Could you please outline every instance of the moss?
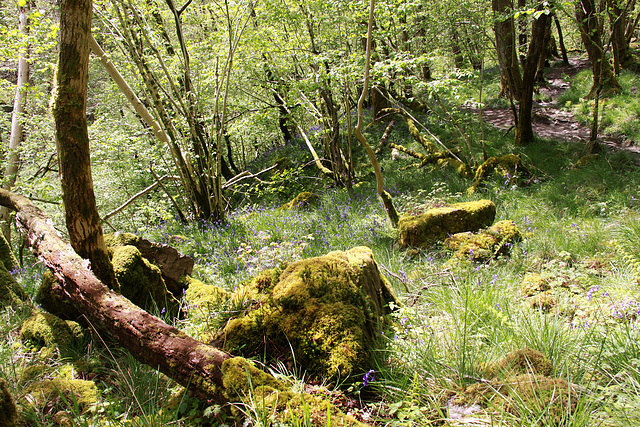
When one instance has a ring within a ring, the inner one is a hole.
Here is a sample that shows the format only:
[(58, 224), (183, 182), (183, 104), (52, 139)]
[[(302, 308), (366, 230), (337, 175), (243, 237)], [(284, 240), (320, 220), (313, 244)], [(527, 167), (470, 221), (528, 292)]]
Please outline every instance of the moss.
[(111, 248), (119, 246), (137, 246), (141, 239), (141, 238), (131, 233), (110, 233), (104, 235), (105, 243), (107, 247)]
[(81, 318), (81, 315), (75, 306), (65, 299), (59, 297), (60, 293), (55, 289), (60, 287), (58, 280), (50, 270), (45, 270), (42, 276), (42, 280), (34, 301), (41, 306), (45, 310), (61, 318), (75, 320)]
[(536, 425), (562, 425), (562, 421), (576, 410), (578, 398), (576, 391), (563, 379), (546, 377), (542, 375), (521, 374), (509, 377), (502, 381), (487, 382), (475, 384), (466, 388), (462, 395), (455, 396), (457, 401), (478, 403), (486, 407), (500, 408), (519, 417), (533, 416), (536, 420)]
[(488, 229), (477, 234), (467, 239), (463, 243), (459, 245), (457, 250), (450, 260), (445, 263), (445, 267), (450, 267), (460, 262), (470, 261), (473, 262), (485, 262), (490, 260), (499, 255), (508, 255), (513, 245), (522, 240), (522, 236), (518, 228), (514, 222), (510, 220), (505, 220), (497, 223)]
[(153, 313), (166, 311), (169, 316), (176, 317), (179, 312), (180, 303), (167, 289), (160, 269), (148, 261), (135, 246), (125, 245), (113, 247), (113, 254), (112, 261), (115, 273), (120, 285), (122, 295), (142, 308)]
[(283, 210), (302, 209), (311, 207), (316, 206), (319, 201), (319, 197), (315, 193), (307, 192), (303, 192), (298, 194), (295, 198), (282, 206), (281, 209)]
[(533, 296), (541, 293), (551, 289), (551, 287), (548, 280), (543, 278), (537, 273), (527, 273), (524, 278), (520, 288), (520, 292), (522, 296), (527, 297)]
[(519, 173), (530, 177), (529, 171), (523, 166), (520, 155), (510, 154), (499, 157), (491, 157), (484, 162), (476, 171), (475, 178), (471, 185), (467, 190), (468, 195), (475, 193), (478, 187), (495, 172), (499, 175), (501, 179), (508, 179), (510, 180), (518, 176)]
[(529, 298), (529, 304), (532, 309), (540, 310), (546, 313), (550, 312), (557, 304), (557, 301), (554, 295), (549, 291), (547, 291)]
[(0, 233), (0, 260), (8, 271), (13, 271), (19, 268), (20, 266), (17, 259), (11, 249), (11, 247), (7, 241), (2, 233)]
[(480, 200), (479, 201), (459, 203), (449, 206), (430, 209), (420, 215), (404, 215), (400, 218), (398, 226), (401, 246), (405, 247), (409, 246), (420, 247), (431, 244), (438, 240), (443, 240), (452, 234), (469, 231), (475, 231), (490, 226), (495, 219), (496, 207), (491, 200)]
[(346, 415), (321, 396), (304, 393), (293, 393), (287, 384), (258, 369), (248, 360), (240, 357), (236, 357), (223, 361), (222, 368), (226, 396), (231, 402), (239, 398), (243, 401), (270, 414), (274, 414), (280, 422), (289, 423), (302, 421), (304, 425), (315, 426), (326, 426), (331, 419), (331, 425), (344, 426), (351, 426), (362, 425), (350, 416)]
[(27, 294), (25, 292), (8, 270), (5, 268), (4, 263), (0, 260), (0, 305), (19, 305), (27, 298)]
[(78, 344), (82, 340), (84, 336), (83, 330), (78, 323), (71, 321), (65, 321), (54, 315), (49, 313), (34, 311), (30, 318), (25, 321), (21, 328), (20, 335), (23, 342), (27, 342), (39, 348), (45, 347), (58, 349), (64, 358), (73, 354), (73, 346)]
[(291, 263), (281, 274), (274, 276), (273, 272), (259, 276), (237, 291), (232, 297), (249, 301), (249, 307), (245, 313), (229, 321), (221, 332), (218, 339), (228, 351), (245, 355), (268, 354), (279, 356), (288, 355), (291, 348), (298, 362), (314, 374), (327, 378), (346, 377), (352, 373), (369, 370), (372, 362), (371, 352), (377, 347), (376, 332), (389, 312), (388, 303), (395, 300), (388, 283), (380, 274), (370, 249), (359, 247), (346, 252), (338, 251), (323, 256)]
[(186, 301), (191, 305), (208, 309), (218, 308), (223, 302), (229, 298), (229, 293), (222, 288), (206, 284), (189, 276), (187, 276), (182, 279), (186, 289), (185, 296)]
[(4, 379), (0, 378), (0, 420), (2, 420), (2, 425), (6, 427), (12, 427), (18, 425), (18, 413), (16, 404), (10, 391), (7, 383)]
[(498, 377), (503, 378), (524, 374), (551, 376), (553, 365), (544, 354), (536, 350), (528, 348), (524, 348), (510, 353), (498, 361), (487, 368), (485, 375), (489, 378), (494, 378)]
[(30, 403), (37, 409), (41, 410), (46, 406), (50, 406), (58, 404), (60, 408), (74, 407), (76, 405), (80, 410), (85, 411), (97, 403), (98, 391), (96, 385), (91, 381), (78, 379), (60, 378), (55, 378), (38, 382), (31, 385), (25, 389), (25, 395), (31, 395)]

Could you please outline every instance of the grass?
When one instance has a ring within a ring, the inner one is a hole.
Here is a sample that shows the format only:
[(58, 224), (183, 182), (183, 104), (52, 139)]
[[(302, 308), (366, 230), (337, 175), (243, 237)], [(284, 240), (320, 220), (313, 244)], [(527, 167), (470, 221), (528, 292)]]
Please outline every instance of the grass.
[[(582, 167), (575, 167), (583, 148), (576, 144), (543, 141), (517, 150), (537, 177), (529, 186), (521, 187), (495, 179), (477, 197), (489, 198), (498, 204), (497, 219), (513, 219), (525, 236), (510, 255), (480, 265), (464, 265), (444, 272), (441, 267), (451, 254), (437, 245), (417, 252), (401, 250), (371, 181), (363, 180), (351, 197), (345, 190), (314, 187), (321, 197), (318, 206), (309, 210), (282, 211), (277, 208), (292, 193), (279, 185), (239, 195), (245, 202), (222, 223), (193, 222), (185, 225), (171, 219), (142, 232), (145, 238), (174, 246), (197, 261), (194, 275), (209, 284), (232, 290), (260, 270), (361, 245), (370, 246), (382, 271), (394, 286), (402, 304), (394, 314), (394, 328), (383, 336), (385, 343), (365, 385), (358, 377), (337, 391), (339, 402), (350, 401), (353, 412), (362, 419), (392, 426), (460, 425), (447, 418), (466, 389), (487, 384), (482, 407), (464, 403), (466, 421), (491, 425), (634, 426), (640, 421), (634, 409), (640, 406), (640, 350), (637, 327), (640, 314), (640, 194), (640, 170), (624, 153), (604, 154)], [(72, 364), (80, 377), (94, 381), (100, 390), (99, 403), (77, 425), (184, 426), (227, 425), (234, 422), (224, 408), (180, 395), (179, 388), (170, 380), (94, 335), (89, 344), (70, 360), (42, 359), (42, 355), (19, 343), (19, 327), (31, 312), (27, 306), (20, 308), (4, 307), (0, 315), (0, 333), (7, 338), (0, 342), (0, 378), (6, 379), (29, 426), (53, 426), (53, 414), (33, 409), (25, 392), (30, 383), (22, 378), (29, 365), (47, 366), (41, 377), (56, 377), (60, 365)], [(383, 154), (385, 180), (401, 213), (420, 205), (471, 200), (465, 193), (467, 183), (451, 171), (425, 168), (401, 170), (412, 161), (403, 157), (394, 163)], [(542, 395), (515, 389), (509, 393), (488, 376), (489, 367), (511, 352), (526, 348), (541, 351), (553, 365), (552, 377), (565, 380), (575, 391), (563, 405), (550, 406)], [(534, 307), (520, 290), (525, 275), (536, 272), (550, 284), (553, 309)], [(586, 71), (578, 75), (562, 103), (569, 108), (586, 108), (580, 99), (591, 81)], [(234, 409), (245, 415), (246, 425), (276, 425), (256, 402)], [(42, 266), (35, 264), (16, 275), (30, 296), (36, 293)], [(268, 368), (301, 389), (306, 374), (298, 368), (279, 365)], [(487, 129), (488, 146), (493, 154), (505, 154), (515, 149), (500, 133)], [(296, 188), (307, 188), (311, 172), (303, 168), (288, 176)], [(202, 319), (200, 315), (178, 321), (177, 326), (197, 334), (204, 328), (190, 319)], [(59, 411), (76, 414), (72, 399), (56, 403)], [(440, 135), (459, 132), (434, 118), (423, 119), (443, 128)], [(635, 78), (624, 76), (620, 80), (629, 92), (636, 83)], [(400, 126), (393, 136), (398, 142), (410, 140)], [(375, 141), (383, 129), (370, 127), (369, 138)], [(612, 124), (623, 122), (612, 112)], [(621, 99), (607, 101), (612, 109)], [(296, 150), (289, 149), (285, 154), (295, 157)], [(213, 318), (221, 314), (212, 312), (206, 315)]]

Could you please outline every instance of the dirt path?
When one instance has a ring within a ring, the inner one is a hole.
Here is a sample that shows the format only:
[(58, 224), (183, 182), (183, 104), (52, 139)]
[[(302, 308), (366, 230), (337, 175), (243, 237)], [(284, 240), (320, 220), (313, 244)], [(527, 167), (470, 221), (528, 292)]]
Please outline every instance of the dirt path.
[[(563, 77), (573, 77), (580, 71), (590, 66), (588, 60), (571, 57), (569, 66), (562, 64), (546, 71), (545, 76), (547, 80), (547, 84), (538, 90), (552, 100), (548, 102), (534, 102), (533, 111), (533, 129), (537, 136), (541, 138), (563, 141), (588, 141), (590, 136), (590, 128), (577, 122), (572, 113), (558, 108), (556, 101), (559, 95), (569, 87), (569, 83)], [(489, 109), (483, 111), (484, 120), (494, 126), (506, 130), (514, 125), (513, 115), (510, 109)], [(634, 153), (640, 159), (640, 147), (623, 144), (620, 138), (600, 135), (600, 141), (614, 150), (623, 149)]]

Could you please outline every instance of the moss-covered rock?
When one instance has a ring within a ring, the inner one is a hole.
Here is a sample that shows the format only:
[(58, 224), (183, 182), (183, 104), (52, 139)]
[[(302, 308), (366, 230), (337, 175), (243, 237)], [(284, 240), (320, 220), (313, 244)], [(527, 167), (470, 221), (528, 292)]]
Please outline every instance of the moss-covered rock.
[(472, 235), (454, 236), (455, 241), (445, 241), (445, 247), (458, 248), (451, 259), (445, 263), (445, 267), (450, 267), (460, 262), (470, 261), (473, 262), (485, 262), (490, 260), (499, 255), (508, 255), (514, 244), (522, 240), (522, 235), (517, 226), (512, 220), (504, 220), (495, 224), (488, 229)]
[(105, 242), (110, 249), (112, 256), (114, 248), (122, 246), (135, 246), (141, 253), (143, 258), (160, 269), (164, 281), (167, 288), (175, 297), (180, 297), (183, 290), (186, 289), (181, 281), (181, 277), (192, 274), (194, 263), (192, 258), (182, 255), (175, 249), (167, 245), (154, 243), (130, 233), (113, 233), (105, 235)]
[(35, 302), (41, 306), (41, 308), (65, 320), (80, 320), (82, 317), (77, 308), (66, 299), (60, 298), (61, 292), (61, 284), (50, 270), (45, 270), (42, 276), (41, 283), (35, 298)]
[(3, 263), (5, 268), (9, 271), (14, 271), (20, 267), (19, 263), (15, 255), (11, 249), (11, 247), (2, 233), (0, 233), (0, 259)]
[(4, 379), (0, 378), (0, 425), (7, 427), (13, 427), (18, 425), (18, 412), (17, 407), (8, 385)]
[(168, 291), (159, 268), (148, 261), (135, 246), (125, 245), (111, 248), (113, 252), (112, 261), (115, 274), (120, 284), (121, 292), (123, 296), (142, 308), (153, 313), (166, 313), (172, 317), (178, 317), (180, 304), (178, 300)]
[(429, 245), (439, 240), (443, 240), (452, 234), (470, 231), (476, 231), (491, 225), (495, 219), (496, 207), (491, 200), (479, 200), (479, 201), (459, 203), (449, 206), (430, 209), (423, 213), (416, 215), (402, 215), (398, 225), (400, 247), (420, 247)]
[(545, 291), (529, 298), (529, 303), (531, 308), (537, 310), (547, 313), (551, 311), (557, 304), (557, 300), (555, 296), (551, 291)]
[(364, 425), (352, 417), (345, 414), (327, 400), (321, 396), (304, 393), (293, 392), (287, 384), (258, 369), (249, 361), (240, 357), (236, 357), (223, 361), (222, 370), (224, 378), (225, 397), (231, 401), (241, 401), (277, 418), (282, 423), (292, 423), (319, 427), (328, 425), (343, 426), (360, 426)]
[(25, 389), (25, 394), (30, 396), (29, 402), (34, 406), (36, 410), (42, 411), (45, 406), (60, 409), (77, 408), (84, 412), (97, 403), (98, 395), (97, 385), (91, 381), (71, 378), (60, 377), (36, 382)]
[(476, 192), (479, 186), (493, 174), (496, 173), (501, 180), (506, 180), (509, 182), (519, 178), (531, 178), (530, 172), (526, 169), (522, 163), (520, 155), (510, 154), (499, 157), (491, 157), (484, 162), (476, 171), (475, 178), (471, 185), (467, 190), (468, 195)]
[(227, 323), (218, 338), (226, 350), (235, 354), (252, 355), (265, 353), (276, 356), (289, 354), (292, 348), (297, 363), (314, 374), (327, 378), (345, 377), (351, 374), (367, 371), (372, 365), (372, 353), (378, 346), (377, 337), (389, 310), (388, 304), (395, 299), (388, 283), (380, 273), (369, 248), (358, 247), (347, 251), (335, 251), (324, 256), (294, 262), (283, 271), (271, 270), (258, 276), (235, 292), (232, 298), (245, 302), (245, 312)]
[(51, 349), (57, 348), (61, 356), (65, 357), (73, 354), (73, 346), (79, 344), (84, 337), (84, 332), (82, 328), (78, 323), (67, 320), (63, 320), (52, 314), (38, 311), (34, 311), (32, 315), (23, 324), (20, 331), (20, 336), (22, 341), (38, 348), (46, 347)]
[(524, 278), (520, 288), (520, 292), (522, 296), (526, 297), (530, 297), (541, 293), (549, 290), (551, 287), (548, 279), (543, 278), (537, 273), (527, 273)]
[(509, 353), (501, 359), (487, 368), (485, 375), (489, 378), (505, 378), (525, 374), (549, 376), (552, 374), (552, 364), (544, 354), (537, 350), (525, 348)]
[(294, 199), (285, 204), (280, 208), (283, 210), (302, 209), (306, 209), (317, 205), (319, 201), (319, 197), (317, 194), (310, 192), (303, 192), (298, 194)]
[(0, 260), (0, 305), (14, 305), (21, 304), (27, 297), (26, 293), (11, 274), (5, 267), (3, 262)]

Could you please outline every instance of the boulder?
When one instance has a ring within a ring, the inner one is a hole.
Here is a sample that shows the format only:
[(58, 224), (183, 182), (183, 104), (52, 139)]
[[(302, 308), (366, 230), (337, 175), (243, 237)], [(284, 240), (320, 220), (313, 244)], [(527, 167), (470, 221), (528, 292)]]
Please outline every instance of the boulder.
[(2, 422), (1, 426), (10, 427), (18, 426), (18, 411), (13, 397), (9, 389), (8, 384), (5, 379), (0, 378), (0, 419)]
[(192, 258), (181, 254), (175, 249), (167, 245), (154, 243), (130, 233), (114, 233), (105, 235), (105, 242), (109, 248), (114, 248), (120, 246), (135, 246), (140, 252), (143, 257), (159, 268), (168, 290), (178, 297), (185, 288), (181, 285), (180, 281), (183, 276), (190, 275), (193, 270), (194, 262)]
[(399, 234), (399, 243), (401, 247), (421, 247), (429, 245), (439, 240), (443, 240), (453, 234), (457, 233), (480, 230), (491, 225), (495, 219), (496, 207), (492, 201), (488, 200), (458, 203), (448, 206), (429, 209), (422, 213), (415, 215), (404, 215), (400, 218), (398, 226)]
[(29, 344), (39, 349), (45, 347), (54, 350), (56, 349), (62, 356), (69, 356), (73, 354), (73, 347), (78, 345), (84, 336), (84, 332), (82, 328), (78, 323), (71, 321), (62, 319), (52, 314), (38, 311), (34, 311), (32, 314), (23, 324), (20, 331), (20, 336), (23, 343)]
[(227, 322), (217, 338), (224, 349), (230, 352), (247, 356), (268, 354), (288, 358), (292, 350), (291, 358), (304, 369), (322, 378), (343, 379), (352, 374), (360, 374), (369, 370), (373, 363), (372, 353), (379, 347), (379, 339), (391, 309), (390, 303), (397, 302), (388, 282), (380, 273), (369, 248), (357, 247), (348, 251), (335, 251), (324, 256), (302, 260), (289, 264), (283, 271), (276, 269), (265, 271), (237, 290), (231, 297), (244, 312)]
[(456, 251), (450, 260), (445, 263), (446, 268), (463, 261), (479, 262), (487, 262), (499, 255), (508, 255), (514, 244), (522, 240), (522, 236), (518, 228), (514, 222), (510, 220), (503, 220), (495, 224), (489, 228), (478, 233), (465, 233), (457, 234), (452, 236), (444, 242), (445, 247)]

